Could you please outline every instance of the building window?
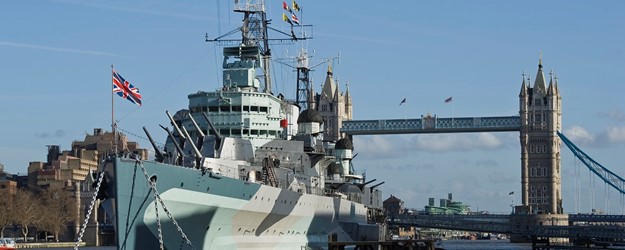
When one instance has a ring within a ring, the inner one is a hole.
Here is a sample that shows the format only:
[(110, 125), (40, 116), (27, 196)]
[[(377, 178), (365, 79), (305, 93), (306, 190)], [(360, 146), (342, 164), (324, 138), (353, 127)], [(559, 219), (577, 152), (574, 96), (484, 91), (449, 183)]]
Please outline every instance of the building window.
[(326, 112), (327, 110), (327, 106), (328, 105), (324, 104), (322, 106), (322, 112)]

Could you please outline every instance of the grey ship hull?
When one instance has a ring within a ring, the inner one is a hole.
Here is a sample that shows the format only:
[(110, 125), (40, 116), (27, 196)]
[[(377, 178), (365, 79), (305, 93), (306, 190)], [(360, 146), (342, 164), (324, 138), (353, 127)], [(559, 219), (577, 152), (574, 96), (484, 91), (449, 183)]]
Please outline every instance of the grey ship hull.
[[(108, 202), (115, 214), (118, 249), (158, 249), (159, 243), (154, 195), (142, 170), (142, 164), (149, 178), (156, 179), (156, 187), (167, 208), (196, 249), (301, 249), (305, 246), (313, 248), (327, 248), (328, 235), (336, 234), (338, 241), (352, 241), (359, 233), (359, 226), (365, 225), (367, 209), (362, 204), (338, 198), (300, 193), (236, 179), (215, 175), (196, 169), (148, 161), (139, 162), (134, 160), (116, 158), (112, 167), (108, 166), (106, 170), (107, 178), (106, 190), (111, 197)], [(176, 227), (159, 203), (158, 210), (164, 243), (166, 249), (193, 249), (183, 239)]]

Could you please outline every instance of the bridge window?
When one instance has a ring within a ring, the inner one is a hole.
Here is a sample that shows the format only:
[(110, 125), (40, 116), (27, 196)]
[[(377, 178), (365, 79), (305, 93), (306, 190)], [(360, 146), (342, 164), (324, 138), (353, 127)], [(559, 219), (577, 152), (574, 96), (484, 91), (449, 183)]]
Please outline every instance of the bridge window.
[(218, 110), (218, 106), (209, 106), (208, 108), (209, 112), (217, 112)]

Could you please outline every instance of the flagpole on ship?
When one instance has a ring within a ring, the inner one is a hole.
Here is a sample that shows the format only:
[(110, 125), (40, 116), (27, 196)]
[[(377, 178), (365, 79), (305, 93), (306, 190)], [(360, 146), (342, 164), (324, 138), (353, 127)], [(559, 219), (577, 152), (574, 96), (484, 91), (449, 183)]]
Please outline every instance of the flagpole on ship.
[[(117, 141), (116, 126), (114, 112), (114, 92), (115, 91), (111, 90), (111, 119), (112, 117), (111, 124), (113, 136), (113, 139), (112, 144), (113, 142), (112, 148), (112, 152), (115, 156), (117, 153)], [(111, 65), (111, 71), (114, 75), (114, 67), (115, 66)]]

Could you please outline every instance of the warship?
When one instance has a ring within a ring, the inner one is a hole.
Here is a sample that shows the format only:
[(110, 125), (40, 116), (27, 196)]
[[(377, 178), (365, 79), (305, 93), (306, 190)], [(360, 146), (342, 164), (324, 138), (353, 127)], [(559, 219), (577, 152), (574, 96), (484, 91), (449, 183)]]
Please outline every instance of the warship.
[[(342, 136), (333, 140), (324, 137), (324, 119), (313, 103), (311, 88), (306, 88), (298, 98), (301, 102), (287, 100), (284, 96), (271, 93), (270, 67), (271, 53), (269, 49), (268, 24), (264, 1), (235, 1), (234, 12), (243, 15), (243, 25), (238, 29), (242, 35), (236, 46), (223, 47), (223, 86), (213, 91), (201, 91), (188, 95), (189, 102), (188, 109), (179, 110), (173, 115), (166, 113), (171, 126), (161, 126), (168, 134), (164, 147), (158, 147), (144, 126), (145, 132), (154, 149), (154, 159), (141, 159), (136, 155), (115, 153), (106, 160), (96, 182), (98, 196), (109, 217), (114, 218), (117, 249), (326, 249), (329, 241), (376, 241), (384, 237), (384, 226), (375, 220), (381, 213), (381, 190), (365, 179), (366, 175), (356, 173), (352, 163), (354, 147), (350, 138)], [(298, 72), (307, 75), (309, 71), (306, 67), (298, 68)], [(301, 40), (291, 31), (290, 41)], [(308, 60), (304, 53), (300, 61)]]

